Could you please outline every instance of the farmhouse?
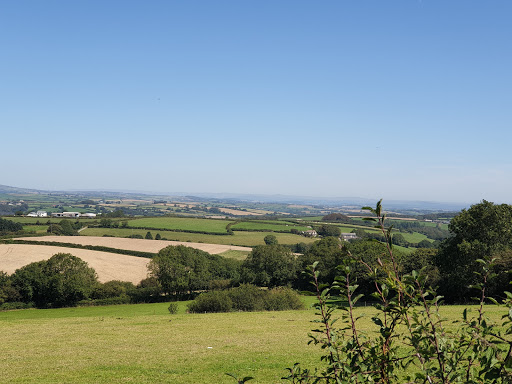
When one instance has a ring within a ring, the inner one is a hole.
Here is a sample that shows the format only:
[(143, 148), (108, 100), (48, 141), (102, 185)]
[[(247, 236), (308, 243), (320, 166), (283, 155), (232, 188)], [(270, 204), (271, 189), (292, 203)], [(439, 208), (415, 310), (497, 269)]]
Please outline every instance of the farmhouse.
[(35, 212), (30, 212), (28, 215), (27, 213), (27, 217), (46, 217), (48, 216), (46, 211), (39, 211)]
[(308, 230), (304, 231), (301, 231), (300, 234), (307, 237), (317, 237), (318, 235), (318, 233), (314, 230)]
[(341, 239), (345, 241), (358, 239), (358, 236), (354, 233), (341, 233)]
[(52, 213), (52, 217), (59, 217), (72, 218), (76, 218), (80, 217), (80, 213), (78, 212), (62, 212), (60, 213)]

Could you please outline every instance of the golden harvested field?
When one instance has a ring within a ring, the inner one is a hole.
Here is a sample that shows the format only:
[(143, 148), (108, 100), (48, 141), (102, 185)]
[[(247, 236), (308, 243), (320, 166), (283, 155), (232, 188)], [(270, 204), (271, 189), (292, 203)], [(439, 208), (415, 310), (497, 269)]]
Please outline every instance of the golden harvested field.
[(137, 284), (142, 280), (146, 278), (148, 273), (147, 266), (150, 259), (112, 253), (81, 249), (52, 246), (21, 244), (0, 244), (0, 270), (5, 272), (11, 274), (17, 269), (33, 262), (49, 259), (53, 255), (59, 253), (69, 253), (84, 260), (97, 272), (99, 281), (104, 282), (115, 280), (127, 281)]
[(156, 253), (163, 248), (172, 245), (182, 245), (202, 250), (211, 254), (218, 254), (232, 250), (249, 252), (253, 249), (247, 247), (217, 244), (210, 244), (174, 241), (137, 239), (127, 238), (103, 237), (81, 236), (45, 236), (43, 237), (34, 237), (20, 238), (21, 240), (40, 241), (48, 241), (86, 245), (98, 246), (102, 246), (119, 249)]

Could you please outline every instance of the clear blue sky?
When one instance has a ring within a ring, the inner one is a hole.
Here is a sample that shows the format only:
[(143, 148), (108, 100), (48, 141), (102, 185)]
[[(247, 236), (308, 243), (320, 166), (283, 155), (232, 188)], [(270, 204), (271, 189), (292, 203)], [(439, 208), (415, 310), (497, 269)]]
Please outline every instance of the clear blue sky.
[(512, 2), (507, 0), (485, 1), (380, 1), (237, 1), (63, 1), (0, 1), (0, 70), (1, 184), (42, 189), (121, 189), (169, 192), (227, 192), (444, 201), (474, 203), (483, 200), (512, 203)]

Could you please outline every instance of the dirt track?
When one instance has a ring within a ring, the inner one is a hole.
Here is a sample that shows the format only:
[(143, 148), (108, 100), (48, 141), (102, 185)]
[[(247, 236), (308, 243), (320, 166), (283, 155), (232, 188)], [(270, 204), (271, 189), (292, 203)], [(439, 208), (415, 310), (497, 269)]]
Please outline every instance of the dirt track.
[(48, 241), (98, 246), (103, 246), (112, 248), (130, 250), (156, 253), (161, 249), (171, 245), (182, 245), (202, 250), (212, 254), (218, 254), (230, 250), (251, 251), (252, 249), (248, 247), (214, 244), (210, 244), (186, 242), (159, 240), (133, 239), (129, 238), (100, 237), (78, 236), (46, 236), (42, 237), (28, 237), (19, 239), (34, 241)]
[(97, 272), (99, 281), (103, 282), (114, 280), (128, 281), (137, 284), (143, 279), (147, 277), (147, 265), (150, 260), (145, 258), (81, 249), (50, 246), (19, 244), (0, 244), (0, 269), (8, 274), (12, 274), (16, 269), (33, 262), (49, 259), (53, 255), (59, 253), (69, 253), (80, 258), (88, 263), (90, 267), (94, 268)]

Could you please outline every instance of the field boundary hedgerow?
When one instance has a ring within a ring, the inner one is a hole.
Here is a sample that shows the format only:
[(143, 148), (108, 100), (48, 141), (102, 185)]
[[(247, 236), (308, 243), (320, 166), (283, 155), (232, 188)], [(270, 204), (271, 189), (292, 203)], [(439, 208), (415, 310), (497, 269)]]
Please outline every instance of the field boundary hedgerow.
[(103, 246), (85, 245), (74, 243), (59, 242), (49, 241), (42, 241), (20, 240), (13, 239), (9, 241), (0, 241), (0, 243), (9, 244), (25, 244), (32, 245), (53, 246), (69, 248), (74, 248), (90, 250), (114, 253), (132, 256), (146, 258), (152, 258), (157, 254), (155, 253), (114, 248)]

